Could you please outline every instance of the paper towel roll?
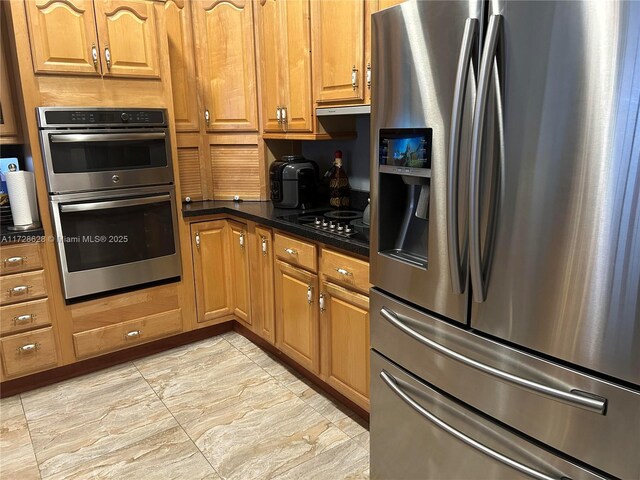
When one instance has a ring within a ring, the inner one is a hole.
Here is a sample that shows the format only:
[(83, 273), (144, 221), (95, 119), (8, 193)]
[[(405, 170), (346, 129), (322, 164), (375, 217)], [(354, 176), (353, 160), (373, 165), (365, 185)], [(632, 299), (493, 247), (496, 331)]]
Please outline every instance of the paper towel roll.
[(8, 172), (5, 174), (14, 225), (18, 226), (29, 225), (39, 220), (36, 197), (35, 180), (33, 173), (26, 171), (16, 171), (14, 172)]

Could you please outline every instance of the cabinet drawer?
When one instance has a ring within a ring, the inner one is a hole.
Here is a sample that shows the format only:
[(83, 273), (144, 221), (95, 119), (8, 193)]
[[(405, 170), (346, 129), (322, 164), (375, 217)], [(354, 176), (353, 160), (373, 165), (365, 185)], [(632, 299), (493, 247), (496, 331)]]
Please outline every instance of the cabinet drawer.
[(321, 258), (321, 273), (328, 278), (339, 283), (347, 285), (368, 293), (370, 287), (369, 278), (369, 263), (323, 248)]
[(42, 258), (39, 244), (31, 243), (29, 244), (20, 244), (5, 246), (2, 247), (0, 257), (0, 275), (4, 275), (38, 269), (42, 269)]
[(104, 327), (73, 334), (75, 350), (78, 358), (89, 357), (143, 343), (181, 331), (182, 325), (181, 309), (174, 310)]
[(4, 276), (0, 281), (1, 288), (0, 297), (0, 304), (5, 305), (43, 297), (47, 295), (45, 284), (44, 271), (41, 270), (37, 271)]
[(25, 302), (3, 307), (0, 307), (0, 334), (4, 335), (38, 327), (46, 326), (51, 324), (49, 313), (48, 301), (45, 299)]
[(315, 272), (317, 271), (317, 262), (316, 247), (314, 244), (305, 242), (276, 232), (274, 242), (275, 252), (277, 257), (282, 259), (291, 264), (297, 265)]
[(5, 372), (7, 377), (13, 377), (32, 373), (57, 366), (57, 356), (54, 336), (52, 327), (46, 328), (2, 338), (0, 342), (2, 346), (2, 356)]

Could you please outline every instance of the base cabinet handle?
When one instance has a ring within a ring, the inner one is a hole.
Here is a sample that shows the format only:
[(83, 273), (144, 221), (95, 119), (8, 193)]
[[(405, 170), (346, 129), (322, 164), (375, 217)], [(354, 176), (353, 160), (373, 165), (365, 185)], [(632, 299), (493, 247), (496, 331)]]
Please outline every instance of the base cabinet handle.
[(126, 340), (135, 339), (139, 338), (141, 336), (142, 332), (141, 330), (134, 330), (130, 331), (125, 334), (125, 338)]
[(319, 304), (320, 310), (321, 312), (325, 312), (326, 309), (325, 304), (325, 294), (323, 293), (322, 292), (319, 296)]
[(36, 351), (40, 349), (40, 344), (38, 343), (31, 343), (20, 346), (17, 349), (18, 354), (26, 354), (31, 353)]
[(9, 289), (8, 290), (8, 294), (10, 297), (28, 294), (29, 290), (32, 289), (32, 285), (19, 285), (21, 286), (16, 286)]
[(290, 255), (297, 255), (298, 253), (297, 251), (291, 248), (285, 248), (284, 251)]
[(25, 264), (27, 260), (27, 257), (20, 256), (16, 256), (14, 257), (10, 257), (3, 260), (5, 267), (11, 267)]
[(313, 302), (313, 290), (311, 285), (309, 285), (307, 291), (307, 296), (308, 304), (312, 304)]
[(265, 256), (267, 255), (268, 251), (268, 245), (267, 240), (265, 236), (261, 236), (261, 245), (262, 255)]
[(21, 315), (13, 317), (13, 325), (16, 326), (27, 323), (31, 323), (36, 319), (37, 315), (33, 314), (23, 314), (25, 315)]
[(347, 270), (343, 268), (336, 268), (336, 271), (340, 274), (344, 276), (352, 276), (352, 273)]

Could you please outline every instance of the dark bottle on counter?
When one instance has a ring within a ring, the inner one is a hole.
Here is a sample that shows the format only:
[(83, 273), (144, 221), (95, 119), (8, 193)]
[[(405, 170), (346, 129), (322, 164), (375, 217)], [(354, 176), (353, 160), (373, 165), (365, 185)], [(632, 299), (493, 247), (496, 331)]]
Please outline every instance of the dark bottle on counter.
[(334, 208), (345, 208), (350, 206), (350, 193), (351, 189), (349, 183), (348, 177), (342, 165), (342, 152), (339, 150), (335, 152), (335, 157), (333, 166), (331, 169), (329, 179), (329, 186), (330, 206)]

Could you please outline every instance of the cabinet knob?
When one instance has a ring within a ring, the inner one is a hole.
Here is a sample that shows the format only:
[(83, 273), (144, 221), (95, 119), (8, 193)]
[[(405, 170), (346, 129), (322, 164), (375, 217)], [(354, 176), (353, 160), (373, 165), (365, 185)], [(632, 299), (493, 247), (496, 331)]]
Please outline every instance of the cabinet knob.
[(111, 56), (109, 47), (108, 46), (105, 46), (105, 59), (107, 67), (110, 71), (111, 67)]
[(291, 248), (285, 248), (284, 251), (290, 255), (297, 255), (298, 252), (295, 250)]
[(130, 331), (125, 334), (125, 338), (126, 340), (131, 339), (135, 339), (139, 338), (142, 333), (142, 331), (140, 330), (133, 330), (131, 331)]
[(344, 276), (352, 276), (352, 273), (347, 270), (343, 268), (336, 268), (336, 271), (340, 274)]
[(3, 260), (5, 267), (12, 267), (16, 266), (23, 265), (27, 262), (27, 257), (17, 256), (14, 257), (10, 257)]
[(366, 77), (367, 85), (368, 89), (371, 89), (371, 76), (372, 78), (371, 64), (369, 63), (368, 62), (367, 67)]
[(353, 65), (351, 75), (352, 84), (353, 90), (357, 90), (356, 89), (358, 85), (358, 70), (355, 65)]
[(98, 50), (95, 44), (96, 43), (92, 44), (91, 52), (93, 64), (96, 71), (98, 70)]

